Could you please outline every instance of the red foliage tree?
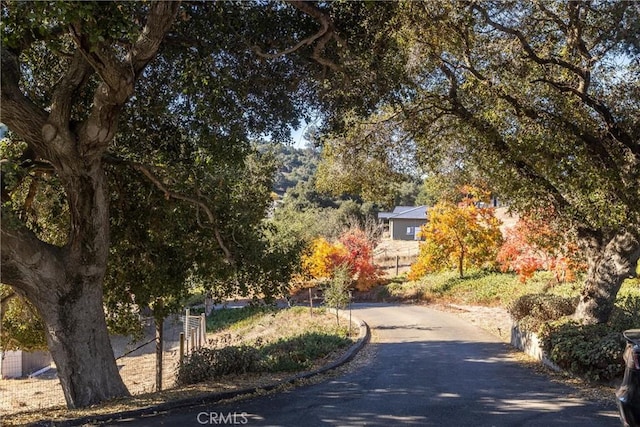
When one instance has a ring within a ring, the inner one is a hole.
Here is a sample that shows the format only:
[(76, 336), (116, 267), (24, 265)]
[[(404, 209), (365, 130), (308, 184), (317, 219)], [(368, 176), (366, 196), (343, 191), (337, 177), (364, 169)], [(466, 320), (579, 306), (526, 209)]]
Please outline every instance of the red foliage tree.
[(356, 289), (363, 291), (370, 289), (380, 279), (381, 271), (372, 263), (372, 254), (374, 245), (363, 230), (355, 227), (344, 232), (336, 243), (330, 243), (322, 238), (316, 239), (312, 245), (308, 254), (303, 257), (303, 271), (309, 277), (316, 279), (331, 278), (337, 269), (343, 267), (348, 271)]
[(582, 261), (573, 235), (564, 228), (556, 219), (553, 212), (541, 210), (522, 217), (515, 226), (507, 231), (505, 241), (498, 254), (497, 259), (501, 266), (503, 271), (515, 271), (523, 283), (539, 270), (552, 271), (557, 282), (574, 281), (576, 272), (586, 269)]
[(346, 250), (340, 254), (343, 256), (342, 264), (346, 265), (351, 273), (354, 281), (356, 289), (364, 291), (369, 289), (380, 279), (380, 270), (372, 263), (373, 253), (373, 244), (367, 237), (363, 230), (356, 228), (352, 228), (341, 235), (338, 242), (343, 245)]

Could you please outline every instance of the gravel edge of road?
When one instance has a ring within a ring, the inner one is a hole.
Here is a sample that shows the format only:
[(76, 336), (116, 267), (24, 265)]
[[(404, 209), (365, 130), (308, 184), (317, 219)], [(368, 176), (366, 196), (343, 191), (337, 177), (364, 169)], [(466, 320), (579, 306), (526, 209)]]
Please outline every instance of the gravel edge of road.
[(616, 402), (615, 392), (617, 385), (613, 384), (607, 385), (588, 382), (564, 371), (556, 371), (546, 366), (542, 362), (511, 345), (511, 329), (513, 325), (513, 321), (507, 310), (502, 307), (491, 307), (454, 304), (431, 304), (430, 307), (439, 310), (453, 313), (475, 325), (489, 332), (510, 346), (514, 359), (538, 373), (544, 375), (552, 382), (561, 383), (574, 389), (579, 397), (595, 401), (604, 406), (615, 406)]

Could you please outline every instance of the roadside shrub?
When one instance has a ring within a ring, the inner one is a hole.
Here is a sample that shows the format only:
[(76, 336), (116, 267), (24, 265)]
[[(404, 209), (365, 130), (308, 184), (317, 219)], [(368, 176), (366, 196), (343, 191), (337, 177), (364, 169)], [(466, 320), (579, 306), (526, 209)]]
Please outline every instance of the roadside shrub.
[(521, 296), (507, 307), (509, 312), (515, 321), (520, 325), (533, 332), (538, 331), (545, 322), (553, 321), (574, 313), (576, 308), (577, 302), (575, 298), (567, 298), (551, 294), (530, 294)]
[(637, 328), (640, 323), (640, 295), (625, 295), (617, 299), (615, 308), (608, 323), (610, 324), (613, 330), (623, 331), (627, 329)]
[(296, 337), (281, 339), (271, 344), (264, 346), (261, 350), (264, 356), (264, 367), (268, 372), (292, 371), (310, 368), (315, 360), (325, 357), (334, 351), (351, 344), (351, 340), (345, 337), (315, 332), (302, 334)]
[(625, 346), (624, 340), (620, 331), (613, 330), (610, 325), (603, 324), (589, 325), (580, 325), (573, 321), (561, 322), (551, 322), (543, 327), (540, 332), (543, 347), (549, 358), (561, 368), (590, 380), (608, 381), (623, 374), (624, 368), (622, 356)]
[(260, 354), (258, 350), (250, 346), (232, 346), (214, 349), (210, 348), (201, 348), (196, 350), (185, 358), (178, 368), (176, 376), (176, 381), (178, 385), (188, 385), (219, 378), (225, 375), (235, 374), (236, 375), (260, 370)]

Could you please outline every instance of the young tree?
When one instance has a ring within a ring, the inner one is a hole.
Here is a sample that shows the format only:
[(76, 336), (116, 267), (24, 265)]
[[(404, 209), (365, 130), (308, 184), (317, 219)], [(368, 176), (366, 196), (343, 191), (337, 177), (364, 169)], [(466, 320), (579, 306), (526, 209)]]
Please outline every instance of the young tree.
[(421, 244), (418, 259), (411, 269), (409, 277), (415, 280), (428, 272), (455, 267), (462, 279), (466, 268), (473, 267), (482, 268), (493, 263), (502, 242), (502, 237), (499, 227), (499, 220), (495, 218), (493, 209), (478, 207), (472, 199), (468, 199), (457, 205), (448, 202), (440, 202), (428, 211), (428, 223), (422, 227), (420, 235), (426, 242)]
[(337, 325), (339, 323), (339, 310), (345, 307), (349, 303), (351, 282), (351, 273), (349, 267), (345, 265), (339, 265), (333, 272), (329, 284), (325, 289), (324, 296), (325, 303), (330, 307), (335, 309)]

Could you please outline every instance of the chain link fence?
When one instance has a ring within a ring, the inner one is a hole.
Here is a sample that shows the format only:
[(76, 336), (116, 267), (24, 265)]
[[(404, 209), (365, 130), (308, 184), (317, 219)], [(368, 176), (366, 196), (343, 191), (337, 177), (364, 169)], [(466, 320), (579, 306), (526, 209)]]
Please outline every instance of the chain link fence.
[[(3, 417), (21, 412), (38, 410), (65, 405), (64, 397), (55, 366), (49, 354), (45, 352), (39, 352), (35, 355), (23, 352), (3, 352), (1, 356), (2, 376), (0, 380), (0, 421)], [(121, 377), (132, 395), (152, 392), (156, 390), (157, 371), (156, 366), (156, 336), (155, 325), (152, 319), (145, 320), (143, 339), (133, 342), (129, 337), (117, 336), (112, 337), (112, 345)], [(164, 321), (162, 339), (162, 389), (174, 387), (176, 370), (181, 359), (181, 354), (185, 355), (206, 343), (206, 324), (204, 315), (191, 315), (188, 310), (185, 314), (168, 318)]]

